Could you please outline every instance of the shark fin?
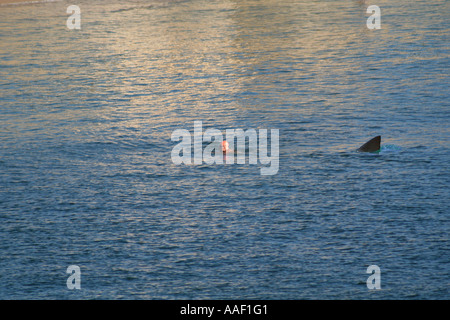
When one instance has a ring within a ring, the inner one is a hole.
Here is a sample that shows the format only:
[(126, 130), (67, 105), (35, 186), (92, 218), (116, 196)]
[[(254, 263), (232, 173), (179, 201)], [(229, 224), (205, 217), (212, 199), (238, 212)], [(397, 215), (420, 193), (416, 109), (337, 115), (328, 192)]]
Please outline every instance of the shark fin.
[(358, 147), (357, 151), (362, 152), (375, 152), (380, 150), (381, 138), (381, 136), (376, 136), (364, 144), (359, 148)]

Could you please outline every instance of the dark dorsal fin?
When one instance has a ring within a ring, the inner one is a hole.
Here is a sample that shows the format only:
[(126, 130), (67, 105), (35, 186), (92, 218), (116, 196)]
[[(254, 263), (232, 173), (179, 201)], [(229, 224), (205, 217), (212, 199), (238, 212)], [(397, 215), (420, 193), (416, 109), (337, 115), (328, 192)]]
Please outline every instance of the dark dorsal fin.
[(362, 152), (375, 152), (379, 150), (380, 150), (381, 138), (381, 136), (376, 136), (361, 146), (357, 151)]

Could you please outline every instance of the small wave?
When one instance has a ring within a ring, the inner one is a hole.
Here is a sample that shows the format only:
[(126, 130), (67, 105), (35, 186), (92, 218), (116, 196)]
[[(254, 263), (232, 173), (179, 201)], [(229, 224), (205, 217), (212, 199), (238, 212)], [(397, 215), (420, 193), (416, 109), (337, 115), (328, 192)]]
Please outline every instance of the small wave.
[(111, 11), (112, 13), (116, 13), (130, 11), (140, 9), (153, 9), (154, 7), (154, 5), (149, 5), (145, 6), (139, 6), (124, 8), (119, 9)]
[(161, 1), (155, 0), (150, 4), (148, 5), (144, 5), (130, 6), (118, 9), (111, 11), (113, 13), (118, 13), (130, 11), (135, 10), (150, 10), (161, 7), (166, 7), (172, 3), (177, 3), (184, 2), (184, 0), (165, 0)]
[(384, 144), (386, 145), (382, 145), (380, 149), (380, 152), (386, 153), (387, 152), (398, 152), (402, 150), (402, 148), (400, 146), (391, 144)]
[(36, 0), (34, 1), (18, 1), (6, 3), (0, 3), (0, 6), (13, 6), (24, 5), (35, 4), (44, 3), (59, 2), (63, 0)]

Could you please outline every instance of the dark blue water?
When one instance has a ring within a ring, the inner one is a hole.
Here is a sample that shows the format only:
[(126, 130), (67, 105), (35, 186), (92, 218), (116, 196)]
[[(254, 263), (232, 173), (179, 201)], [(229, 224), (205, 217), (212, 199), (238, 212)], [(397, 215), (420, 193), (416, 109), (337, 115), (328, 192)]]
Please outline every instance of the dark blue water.
[[(381, 30), (367, 30), (367, 5), (358, 1), (98, 1), (76, 1), (81, 10), (81, 30), (69, 30), (66, 25), (68, 1), (0, 6), (0, 299), (448, 299), (450, 286), (449, 231), (449, 69), (449, 2), (436, 0), (403, 2), (377, 1), (382, 17)], [(173, 165), (170, 154), (176, 143), (169, 138), (175, 129), (193, 130), (194, 121), (203, 121), (203, 129), (253, 128), (280, 129), (279, 173), (271, 176), (260, 176), (261, 165)], [(382, 144), (396, 146), (378, 154), (356, 153), (355, 149), (375, 135), (382, 135)], [(81, 290), (69, 290), (66, 285), (68, 265), (81, 267)], [(369, 290), (366, 285), (368, 265), (381, 267), (381, 290)]]

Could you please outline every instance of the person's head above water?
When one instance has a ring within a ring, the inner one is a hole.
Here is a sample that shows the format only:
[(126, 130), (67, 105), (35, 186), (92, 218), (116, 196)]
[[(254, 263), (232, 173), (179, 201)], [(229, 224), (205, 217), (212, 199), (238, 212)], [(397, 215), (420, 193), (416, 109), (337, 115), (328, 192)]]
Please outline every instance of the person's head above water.
[(222, 150), (224, 153), (228, 151), (229, 151), (229, 143), (227, 141), (223, 141), (222, 144)]

